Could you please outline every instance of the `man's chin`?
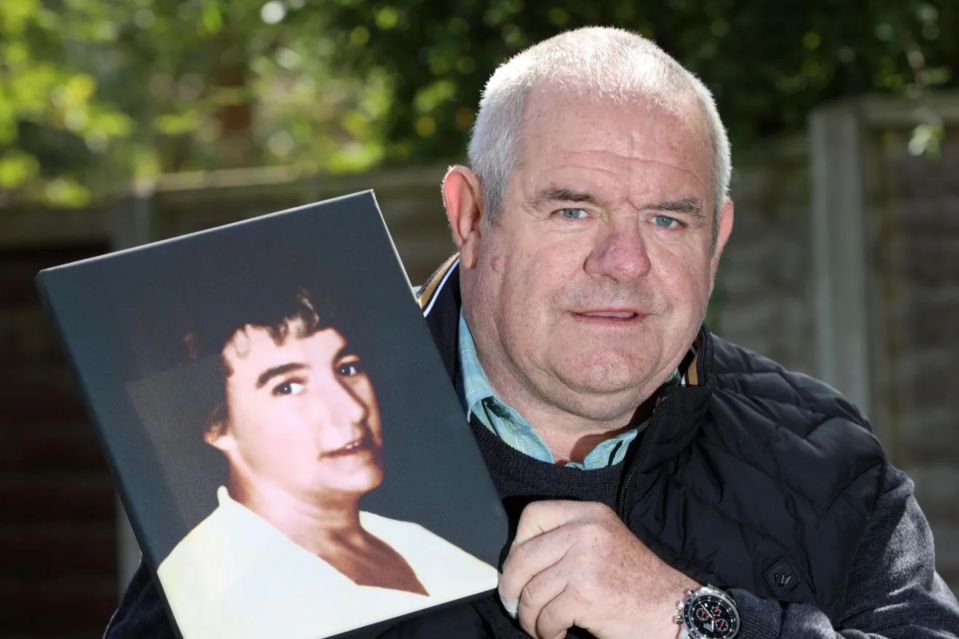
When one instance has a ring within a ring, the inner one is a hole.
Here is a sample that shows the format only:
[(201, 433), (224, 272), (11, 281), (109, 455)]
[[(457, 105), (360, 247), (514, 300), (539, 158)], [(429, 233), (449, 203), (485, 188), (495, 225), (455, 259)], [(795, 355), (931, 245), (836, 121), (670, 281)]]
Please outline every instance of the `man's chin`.
[(567, 413), (598, 424), (603, 424), (609, 428), (619, 428), (629, 424), (638, 407), (643, 402), (631, 394), (609, 394), (600, 399), (595, 395), (580, 394), (568, 395), (556, 403)]
[(566, 386), (561, 393), (554, 393), (550, 403), (568, 413), (587, 419), (603, 422), (620, 419), (624, 415), (632, 413), (641, 400), (638, 393), (633, 389), (594, 386), (586, 387), (580, 386), (575, 388)]
[(658, 367), (648, 360), (637, 358), (634, 351), (604, 347), (567, 355), (560, 360), (555, 368), (557, 375), (566, 385), (580, 393), (605, 395), (634, 392), (648, 384), (650, 379), (654, 378)]
[(378, 488), (383, 482), (383, 473), (377, 469), (366, 473), (355, 472), (338, 477), (332, 483), (327, 477), (322, 481), (317, 481), (313, 486), (313, 491), (321, 496), (329, 496), (335, 494), (361, 496)]

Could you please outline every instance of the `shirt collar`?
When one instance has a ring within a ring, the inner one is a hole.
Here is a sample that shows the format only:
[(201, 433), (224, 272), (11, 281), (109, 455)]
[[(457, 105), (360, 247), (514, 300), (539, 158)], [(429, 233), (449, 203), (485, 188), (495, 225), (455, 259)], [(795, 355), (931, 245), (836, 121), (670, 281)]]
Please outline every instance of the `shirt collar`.
[[(459, 350), (459, 388), (462, 393), (468, 420), (474, 418), (508, 445), (525, 454), (541, 461), (551, 463), (555, 461), (546, 443), (525, 419), (511, 407), (501, 401), (492, 388), (479, 360), (473, 337), (461, 309), (459, 316), (458, 334)], [(586, 455), (582, 464), (570, 462), (568, 466), (584, 469), (602, 468), (622, 461), (628, 446), (646, 426), (648, 419), (638, 425), (602, 442)], [(680, 367), (662, 387), (679, 384), (684, 386), (695, 383), (695, 344), (683, 361)], [(680, 375), (680, 370), (688, 372)]]

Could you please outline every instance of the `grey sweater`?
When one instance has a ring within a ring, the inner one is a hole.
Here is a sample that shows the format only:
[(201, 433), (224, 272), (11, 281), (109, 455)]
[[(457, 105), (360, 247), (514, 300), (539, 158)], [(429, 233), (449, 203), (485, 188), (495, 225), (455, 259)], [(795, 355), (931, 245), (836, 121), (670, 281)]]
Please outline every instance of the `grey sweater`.
[(743, 590), (732, 590), (742, 615), (743, 627), (741, 635), (742, 639), (788, 638), (877, 637), (896, 638), (959, 638), (959, 606), (954, 595), (935, 571), (934, 542), (929, 526), (913, 495), (913, 482), (901, 471), (888, 464), (882, 491), (851, 569), (845, 597), (844, 612), (839, 627), (834, 628), (824, 614), (812, 606), (799, 604), (784, 606), (775, 601), (761, 599)]

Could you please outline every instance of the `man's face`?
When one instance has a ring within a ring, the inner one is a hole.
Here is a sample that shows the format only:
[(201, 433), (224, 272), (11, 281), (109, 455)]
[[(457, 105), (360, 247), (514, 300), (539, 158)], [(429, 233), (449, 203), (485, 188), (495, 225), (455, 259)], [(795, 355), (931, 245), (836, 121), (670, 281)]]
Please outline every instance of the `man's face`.
[(637, 406), (671, 375), (689, 348), (704, 317), (719, 254), (731, 228), (731, 205), (724, 207), (713, 252), (713, 179), (709, 139), (697, 116), (688, 122), (639, 98), (624, 106), (573, 97), (554, 90), (533, 91), (526, 107), (520, 163), (509, 182), (500, 219), (473, 237), (477, 268), (463, 272), (464, 299), (483, 363), (497, 391), (510, 403), (534, 402), (541, 408), (556, 409), (595, 421), (624, 424)]
[(223, 356), (231, 372), (226, 381), (227, 422), (211, 428), (205, 439), (226, 454), (233, 478), (260, 492), (277, 490), (307, 502), (335, 498), (345, 493), (365, 493), (382, 483), (381, 448), (381, 420), (373, 387), (359, 357), (349, 351), (342, 335), (331, 327), (305, 337), (297, 337), (298, 322), (292, 322), (286, 339), (278, 345), (265, 328), (247, 326), (237, 332), (224, 348)]

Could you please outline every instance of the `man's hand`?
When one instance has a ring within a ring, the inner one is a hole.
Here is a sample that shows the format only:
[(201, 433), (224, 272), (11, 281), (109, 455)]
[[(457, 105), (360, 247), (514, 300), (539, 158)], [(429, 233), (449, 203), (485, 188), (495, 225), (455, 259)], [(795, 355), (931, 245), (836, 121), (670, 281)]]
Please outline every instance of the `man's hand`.
[(697, 589), (699, 584), (666, 564), (644, 545), (607, 506), (595, 502), (541, 501), (529, 504), (521, 515), (516, 536), (504, 565), (498, 592), (507, 601), (518, 599), (518, 619), (524, 631), (540, 639), (559, 639), (572, 625), (582, 627), (601, 639), (645, 637), (676, 639), (680, 627), (672, 620), (685, 589)]

